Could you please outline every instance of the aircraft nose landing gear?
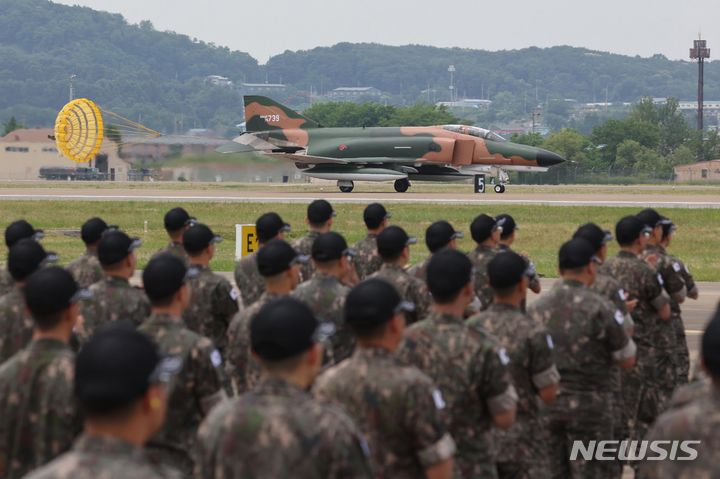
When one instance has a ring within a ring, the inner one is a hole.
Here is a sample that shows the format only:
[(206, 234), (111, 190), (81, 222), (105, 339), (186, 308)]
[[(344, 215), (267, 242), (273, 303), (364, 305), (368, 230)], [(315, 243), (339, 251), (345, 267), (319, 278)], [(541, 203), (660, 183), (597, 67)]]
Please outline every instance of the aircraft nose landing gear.
[(496, 184), (494, 187), (494, 192), (500, 194), (505, 192), (505, 185), (503, 184)]
[(349, 193), (353, 191), (354, 187), (354, 185), (353, 181), (345, 180), (337, 180), (337, 185), (341, 192), (345, 193)]
[(399, 179), (394, 181), (394, 187), (395, 191), (399, 193), (403, 193), (407, 191), (410, 187), (410, 183), (408, 179), (404, 178), (403, 179)]

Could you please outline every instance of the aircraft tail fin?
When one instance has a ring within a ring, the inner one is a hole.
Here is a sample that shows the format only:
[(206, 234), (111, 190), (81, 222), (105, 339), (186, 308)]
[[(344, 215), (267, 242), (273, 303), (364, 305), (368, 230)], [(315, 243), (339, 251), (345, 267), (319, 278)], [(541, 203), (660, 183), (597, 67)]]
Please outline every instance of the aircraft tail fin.
[(305, 117), (299, 113), (267, 97), (261, 96), (244, 96), (244, 101), (246, 128), (249, 133), (282, 129), (307, 129), (316, 128), (321, 125)]

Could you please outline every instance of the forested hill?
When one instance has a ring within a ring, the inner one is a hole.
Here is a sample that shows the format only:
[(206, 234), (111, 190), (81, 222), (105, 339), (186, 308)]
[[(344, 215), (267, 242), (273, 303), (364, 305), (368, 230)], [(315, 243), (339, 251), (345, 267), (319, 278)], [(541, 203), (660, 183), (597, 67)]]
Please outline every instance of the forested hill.
[[(284, 99), (299, 107), (305, 97), (297, 91), (325, 92), (340, 86), (373, 86), (391, 95), (391, 102), (413, 104), (428, 97), (420, 92), (430, 87), (436, 90), (433, 100), (447, 100), (448, 64), (455, 64), (457, 90), (461, 96), (478, 97), (489, 92), (491, 97), (505, 91), (533, 101), (537, 90), (539, 99), (572, 98), (581, 101), (604, 101), (606, 87), (610, 101), (635, 101), (644, 96), (674, 96), (685, 100), (694, 97), (697, 67), (690, 62), (670, 61), (660, 55), (650, 58), (628, 57), (569, 47), (494, 52), (414, 46), (393, 47), (374, 44), (346, 44), (276, 55), (264, 67), (246, 53), (236, 52), (175, 33), (156, 31), (148, 21), (132, 26), (120, 15), (55, 4), (47, 0), (0, 0), (0, 124), (14, 115), (28, 126), (50, 125), (58, 109), (67, 101), (69, 75), (76, 74), (76, 95), (95, 99), (104, 107), (166, 132), (175, 128), (207, 127), (223, 130), (242, 120), (241, 93), (236, 89), (213, 87), (204, 83), (206, 75), (222, 75), (236, 82), (281, 82), (290, 85)], [(720, 62), (710, 62), (706, 69), (706, 99), (720, 99)]]

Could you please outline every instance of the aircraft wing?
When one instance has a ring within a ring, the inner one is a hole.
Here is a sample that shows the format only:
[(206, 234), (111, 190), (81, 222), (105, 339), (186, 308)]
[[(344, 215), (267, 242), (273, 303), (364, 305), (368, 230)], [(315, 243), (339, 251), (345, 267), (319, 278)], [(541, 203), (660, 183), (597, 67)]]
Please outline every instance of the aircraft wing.
[(352, 160), (313, 156), (301, 154), (281, 153), (273, 153), (263, 152), (264, 155), (292, 162), (311, 165), (330, 164), (340, 164), (342, 165), (354, 163)]

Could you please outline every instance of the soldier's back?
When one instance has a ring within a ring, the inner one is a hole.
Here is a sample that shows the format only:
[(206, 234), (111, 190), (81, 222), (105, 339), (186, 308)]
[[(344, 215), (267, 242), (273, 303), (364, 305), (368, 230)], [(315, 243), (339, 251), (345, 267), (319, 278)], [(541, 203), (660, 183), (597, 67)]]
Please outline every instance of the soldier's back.
[(183, 247), (182, 243), (177, 243), (171, 241), (163, 248), (157, 251), (153, 256), (157, 256), (161, 254), (168, 253), (181, 259), (182, 259), (186, 266), (189, 265), (189, 259), (187, 253)]
[(3, 296), (7, 294), (13, 289), (15, 282), (9, 272), (5, 267), (0, 270), (0, 296)]
[[(313, 243), (320, 235), (320, 233), (313, 231), (309, 231), (306, 235), (298, 239), (292, 243), (293, 247), (299, 254), (311, 257)], [(301, 278), (302, 282), (310, 280), (315, 272), (315, 267), (312, 261), (308, 261), (307, 263), (301, 264), (300, 268)]]
[(56, 340), (42, 339), (33, 342), (26, 348), (18, 353), (0, 367), (0, 477), (9, 478), (21, 477), (29, 471), (41, 466), (69, 449), (80, 428), (79, 419), (73, 395), (74, 355), (66, 344)]
[(81, 288), (87, 288), (104, 278), (104, 274), (100, 263), (96, 255), (87, 252), (76, 259), (67, 266), (67, 270), (72, 274), (75, 280)]
[(366, 451), (359, 433), (352, 421), (337, 408), (316, 402), (306, 391), (279, 379), (264, 379), (253, 391), (218, 406), (201, 426), (198, 436), (198, 461), (196, 475), (205, 479), (215, 479), (237, 477), (251, 477), (315, 479), (371, 478)]
[(29, 475), (27, 479), (163, 479), (179, 479), (183, 476), (173, 470), (161, 468), (150, 463), (142, 450), (126, 442), (106, 436), (82, 436), (76, 442), (71, 451), (59, 457), (51, 463)]
[(494, 292), (490, 285), (487, 270), (487, 266), (497, 253), (497, 249), (486, 246), (477, 246), (475, 250), (471, 251), (468, 256), (474, 267), (475, 275), (474, 279), (475, 293), (480, 301), (482, 311), (485, 309), (493, 302)]
[(415, 307), (414, 311), (405, 313), (406, 321), (408, 325), (420, 320), (424, 317), (428, 310), (430, 301), (429, 294), (425, 285), (422, 281), (410, 275), (407, 271), (400, 267), (395, 265), (391, 265), (386, 263), (375, 273), (369, 277), (384, 280), (393, 285), (404, 300), (414, 303)]
[(137, 327), (150, 315), (151, 308), (149, 300), (143, 291), (130, 285), (128, 280), (116, 277), (106, 277), (101, 281), (94, 284), (89, 288), (92, 294), (91, 298), (81, 301), (81, 312), (84, 320), (83, 327), (88, 338), (99, 327), (119, 320), (132, 322)]
[(19, 288), (13, 287), (9, 292), (0, 298), (0, 364), (7, 360), (27, 345), (30, 341), (32, 337), (34, 324), (32, 319), (26, 309), (22, 293)]
[(361, 281), (367, 278), (381, 268), (383, 263), (382, 259), (377, 252), (377, 246), (376, 235), (372, 234), (368, 234), (367, 236), (354, 245), (357, 254), (354, 259), (354, 263), (358, 277)]
[(265, 282), (263, 278), (260, 274), (257, 265), (257, 259), (256, 252), (241, 259), (237, 264), (234, 272), (234, 276), (244, 307), (248, 307), (255, 303), (262, 295), (265, 291)]

